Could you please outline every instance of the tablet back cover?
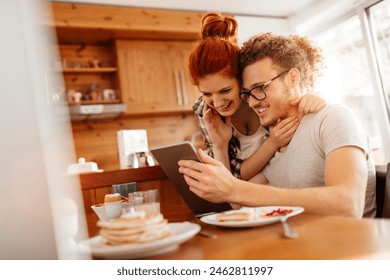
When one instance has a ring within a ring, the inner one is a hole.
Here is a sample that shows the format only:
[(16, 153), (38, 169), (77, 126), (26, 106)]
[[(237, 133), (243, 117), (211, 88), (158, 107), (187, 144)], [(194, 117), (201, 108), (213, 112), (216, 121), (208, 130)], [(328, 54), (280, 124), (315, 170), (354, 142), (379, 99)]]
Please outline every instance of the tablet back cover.
[(151, 152), (176, 189), (193, 212), (196, 213), (219, 212), (232, 209), (229, 203), (216, 203), (210, 202), (201, 198), (189, 190), (189, 186), (184, 179), (183, 175), (177, 170), (179, 169), (178, 162), (180, 160), (193, 160), (200, 161), (197, 155), (196, 151), (191, 143), (187, 141), (179, 143), (152, 149)]

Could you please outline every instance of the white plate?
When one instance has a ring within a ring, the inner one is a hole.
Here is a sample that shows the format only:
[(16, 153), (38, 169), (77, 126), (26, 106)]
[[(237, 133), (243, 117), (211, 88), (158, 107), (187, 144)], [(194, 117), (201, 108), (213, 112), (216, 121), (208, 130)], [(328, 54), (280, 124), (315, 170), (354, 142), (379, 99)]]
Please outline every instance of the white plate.
[(168, 226), (173, 236), (166, 238), (154, 241), (144, 243), (136, 244), (123, 245), (111, 246), (103, 244), (101, 236), (97, 236), (81, 242), (79, 246), (80, 251), (91, 254), (97, 257), (116, 259), (130, 259), (139, 258), (156, 255), (176, 250), (180, 246), (177, 246), (189, 240), (200, 231), (201, 227), (197, 224), (186, 222), (181, 223), (169, 223)]
[(303, 212), (304, 208), (300, 207), (280, 206), (268, 206), (266, 207), (256, 207), (252, 208), (248, 207), (244, 207), (238, 210), (234, 210), (223, 212), (224, 213), (246, 212), (250, 212), (255, 214), (255, 218), (253, 220), (243, 221), (230, 221), (222, 222), (217, 220), (217, 214), (210, 215), (202, 217), (201, 221), (208, 224), (224, 227), (231, 227), (235, 228), (244, 227), (252, 227), (265, 225), (275, 223), (280, 221), (280, 216), (270, 217), (261, 217), (260, 214), (264, 214), (280, 208), (285, 209), (290, 209), (294, 211), (284, 216), (289, 217), (297, 215)]

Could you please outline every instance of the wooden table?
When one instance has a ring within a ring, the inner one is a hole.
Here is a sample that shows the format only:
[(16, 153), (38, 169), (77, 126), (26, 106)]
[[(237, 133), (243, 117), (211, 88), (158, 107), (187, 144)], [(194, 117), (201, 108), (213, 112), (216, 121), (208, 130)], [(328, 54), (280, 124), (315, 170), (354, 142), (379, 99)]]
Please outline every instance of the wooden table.
[[(232, 228), (224, 228), (208, 225), (201, 222), (186, 208), (181, 205), (166, 205), (161, 208), (164, 215), (170, 222), (190, 221), (200, 224), (203, 230), (218, 235), (217, 240), (199, 235), (181, 245), (177, 251), (144, 259), (167, 260), (173, 260), (177, 259), (186, 260), (192, 259), (199, 260), (242, 259), (251, 260), (255, 259), (284, 260), (292, 259), (303, 260), (310, 259), (317, 260), (332, 259), (390, 259), (390, 219), (358, 219), (330, 216), (322, 216), (303, 213), (288, 220), (289, 223), (300, 236), (296, 239), (287, 239), (282, 235), (283, 231), (280, 223), (257, 227), (236, 229)], [(96, 226), (97, 217), (92, 213), (87, 215), (89, 232), (91, 236), (98, 234), (98, 230)]]

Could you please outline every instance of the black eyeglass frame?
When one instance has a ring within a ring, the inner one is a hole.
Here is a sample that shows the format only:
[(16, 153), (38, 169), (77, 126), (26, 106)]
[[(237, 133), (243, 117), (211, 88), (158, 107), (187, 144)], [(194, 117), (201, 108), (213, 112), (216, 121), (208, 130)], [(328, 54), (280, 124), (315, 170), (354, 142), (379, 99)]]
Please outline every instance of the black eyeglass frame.
[[(248, 101), (250, 97), (254, 97), (253, 98), (258, 101), (264, 100), (267, 96), (268, 93), (266, 92), (265, 87), (269, 85), (270, 83), (283, 75), (288, 73), (291, 70), (286, 70), (284, 71), (273, 78), (269, 80), (258, 86), (253, 87), (251, 90), (247, 91), (243, 91), (240, 93), (240, 97), (244, 102), (249, 103)], [(262, 98), (256, 97), (257, 96), (251, 93), (254, 90), (258, 90), (260, 88), (264, 95)]]

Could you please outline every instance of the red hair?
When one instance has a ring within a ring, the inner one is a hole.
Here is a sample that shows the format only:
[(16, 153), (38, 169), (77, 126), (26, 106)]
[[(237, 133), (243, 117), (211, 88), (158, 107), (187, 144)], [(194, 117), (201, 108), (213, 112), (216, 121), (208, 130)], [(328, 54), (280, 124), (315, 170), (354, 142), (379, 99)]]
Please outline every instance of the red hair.
[(202, 28), (198, 39), (198, 43), (189, 58), (189, 69), (192, 81), (195, 85), (199, 85), (199, 80), (211, 74), (221, 73), (230, 78), (237, 78), (239, 81), (238, 60), (239, 49), (237, 42), (238, 23), (233, 17), (227, 16), (223, 17), (217, 13), (208, 13), (202, 20)]

